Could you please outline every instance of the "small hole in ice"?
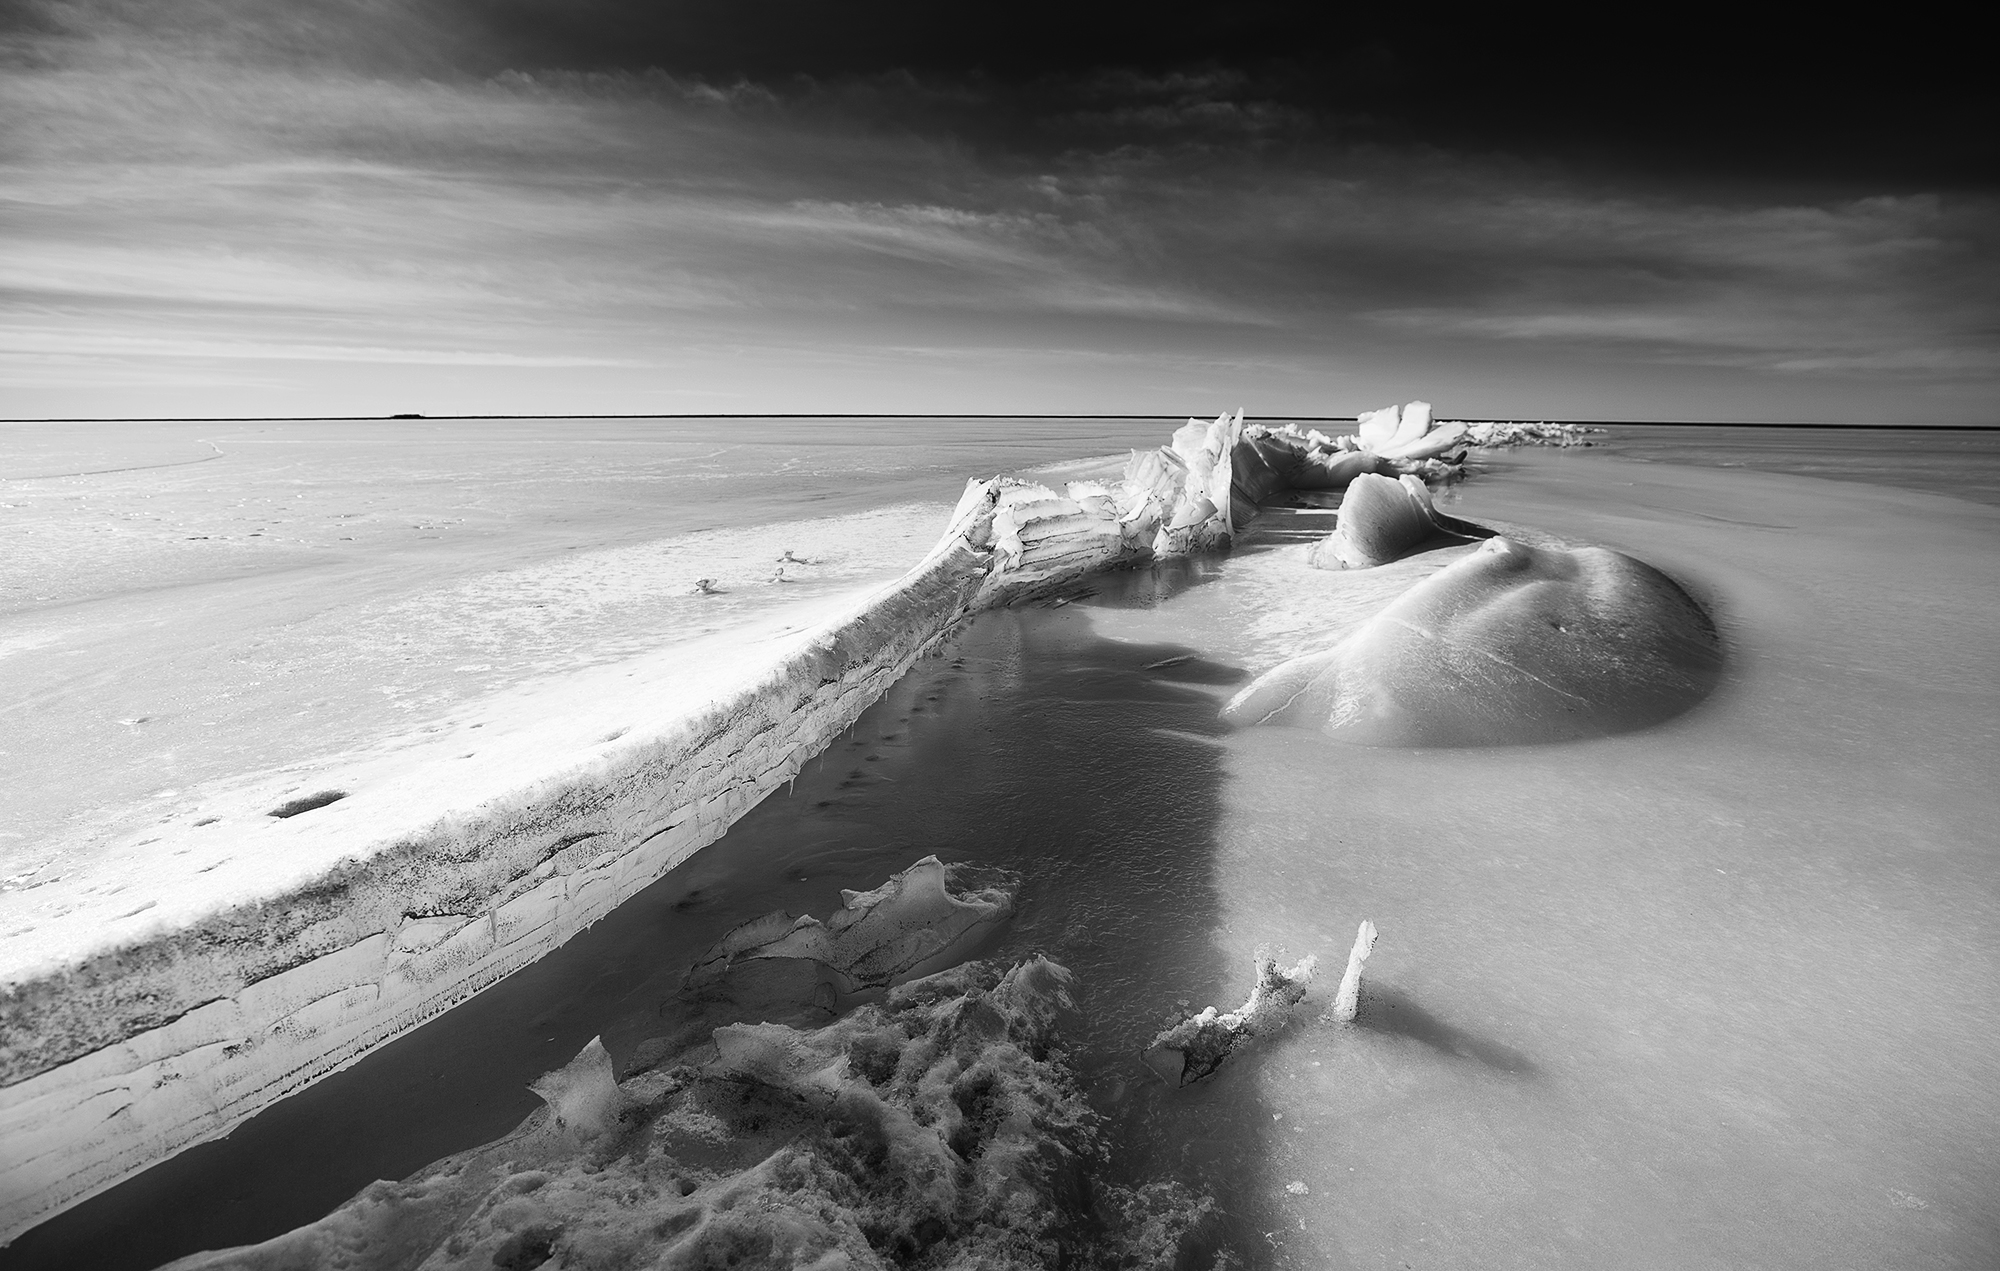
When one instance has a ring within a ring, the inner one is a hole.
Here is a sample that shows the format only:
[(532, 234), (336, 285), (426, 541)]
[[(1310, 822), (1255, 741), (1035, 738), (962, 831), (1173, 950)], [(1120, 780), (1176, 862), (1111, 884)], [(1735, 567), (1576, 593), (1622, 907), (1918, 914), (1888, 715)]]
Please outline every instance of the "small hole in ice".
[(347, 792), (336, 790), (327, 790), (310, 795), (291, 800), (268, 812), (269, 817), (283, 819), (323, 807), (347, 797)]

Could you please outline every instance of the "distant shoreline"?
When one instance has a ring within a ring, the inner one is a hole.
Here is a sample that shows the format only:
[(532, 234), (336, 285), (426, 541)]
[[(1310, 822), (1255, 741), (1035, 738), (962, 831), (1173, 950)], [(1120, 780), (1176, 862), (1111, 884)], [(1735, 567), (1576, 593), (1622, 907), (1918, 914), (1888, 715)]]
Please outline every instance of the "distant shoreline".
[[(482, 414), (402, 416), (317, 416), (295, 417), (260, 416), (194, 417), (25, 417), (0, 420), (0, 424), (14, 423), (343, 422), (439, 422), (477, 420), (733, 419), (931, 419), (946, 420), (1039, 419), (1117, 420), (1178, 419), (1180, 415), (1160, 414), (1020, 413), (772, 412), (685, 412), (629, 414)], [(1589, 427), (1657, 427), (1920, 431), (2000, 431), (2000, 422), (1985, 424), (1929, 424), (1575, 419), (1530, 418), (1493, 418), (1478, 421), (1512, 424), (1541, 423)], [(1270, 415), (1263, 418), (1283, 422), (1318, 423), (1354, 423), (1355, 416)]]

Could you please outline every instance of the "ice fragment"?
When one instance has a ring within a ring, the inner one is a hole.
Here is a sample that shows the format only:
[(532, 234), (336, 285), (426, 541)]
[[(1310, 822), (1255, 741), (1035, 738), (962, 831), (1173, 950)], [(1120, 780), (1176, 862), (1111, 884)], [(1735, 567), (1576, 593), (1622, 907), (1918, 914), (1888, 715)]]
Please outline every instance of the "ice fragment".
[(1253, 1037), (1274, 1033), (1284, 1026), (1290, 1011), (1305, 994), (1317, 958), (1309, 955), (1289, 970), (1279, 968), (1274, 960), (1261, 951), (1255, 955), (1256, 981), (1248, 1000), (1234, 1012), (1220, 1013), (1212, 1006), (1162, 1031), (1141, 1055), (1148, 1067), (1172, 1085), (1184, 1086), (1212, 1074), (1237, 1045)]
[(970, 936), (1005, 917), (1011, 910), (1011, 895), (997, 887), (954, 896), (946, 887), (947, 868), (934, 856), (927, 856), (871, 892), (842, 891), (843, 906), (824, 923), (815, 918), (775, 911), (730, 931), (688, 972), (687, 985), (700, 985), (720, 978), (734, 962), (762, 958), (795, 958), (813, 961), (832, 969), (847, 982), (849, 990), (882, 986), (929, 965), (933, 968), (967, 943)]
[(1358, 1013), (1358, 997), (1363, 966), (1371, 951), (1377, 935), (1376, 929), (1372, 921), (1362, 920), (1344, 974), (1327, 1017), (1338, 1022), (1352, 1022)]

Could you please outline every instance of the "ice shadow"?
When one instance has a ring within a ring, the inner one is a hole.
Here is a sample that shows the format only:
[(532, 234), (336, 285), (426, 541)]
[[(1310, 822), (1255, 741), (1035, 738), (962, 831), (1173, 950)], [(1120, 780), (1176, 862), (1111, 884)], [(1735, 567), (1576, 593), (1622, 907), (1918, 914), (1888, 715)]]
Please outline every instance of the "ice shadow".
[(1377, 981), (1364, 981), (1355, 1026), (1371, 1031), (1412, 1040), (1440, 1054), (1479, 1064), (1496, 1072), (1525, 1077), (1535, 1077), (1540, 1069), (1525, 1053), (1438, 1018), (1397, 987)]

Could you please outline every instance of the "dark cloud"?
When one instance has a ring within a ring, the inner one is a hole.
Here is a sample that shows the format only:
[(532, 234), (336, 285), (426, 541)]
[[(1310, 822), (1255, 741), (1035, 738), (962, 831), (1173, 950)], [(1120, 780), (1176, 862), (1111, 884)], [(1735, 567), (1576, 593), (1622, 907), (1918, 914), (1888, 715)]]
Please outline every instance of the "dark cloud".
[(1387, 5), (1058, 3), (1042, 0), (981, 8), (876, 0), (857, 3), (613, 0), (433, 0), (452, 28), (477, 32), (480, 56), (573, 67), (663, 70), (718, 79), (841, 81), (898, 72), (927, 83), (981, 86), (1028, 140), (1046, 140), (1049, 99), (1093, 96), (1141, 121), (1161, 114), (1159, 85), (1219, 112), (1224, 103), (1283, 111), (1339, 129), (1348, 139), (1548, 156), (1682, 178), (1725, 176), (1990, 188), (2000, 170), (1995, 92), (1984, 51), (1923, 7), (1847, 20), (1828, 12), (1787, 15), (1679, 5), (1540, 12), (1505, 4), (1459, 10)]
[[(1799, 415), (1886, 411), (1914, 389), (1937, 418), (1992, 409), (1997, 207), (1963, 113), (1955, 149), (1902, 134), (1978, 94), (1963, 80), (1901, 94), (1806, 73), (1810, 38), (1758, 75), (1761, 40), (1602, 25), (1587, 57), (1543, 27), (1492, 20), (1463, 29), (1349, 16), (1300, 25), (1274, 8), (1007, 9), (984, 34), (915, 6), (511, 4), (157, 0), (17, 8), (1, 37), (15, 71), (0, 78), (0, 204), (11, 230), (0, 250), (0, 370), (21, 391), (102, 383), (216, 385), (321, 393), (316, 367), (364, 363), (399, 387), (425, 367), (538, 373), (536, 408), (561, 410), (592, 367), (602, 409), (648, 410), (669, 394), (752, 394), (778, 409), (1164, 409), (1224, 407), (1336, 414), (1418, 389), (1496, 413)], [(528, 402), (527, 380), (459, 380), (453, 409)], [(1897, 140), (1849, 146), (1864, 115)], [(1643, 51), (1614, 62), (1602, 50), (1650, 31)]]
[(906, 0), (292, 0), (14, 0), (3, 10), (17, 55), (58, 33), (72, 40), (113, 29), (266, 64), (337, 65), (359, 74), (486, 78), (503, 71), (654, 72), (719, 86), (747, 82), (799, 99), (838, 94), (857, 110), (872, 88), (891, 87), (885, 107), (926, 95), (933, 110), (903, 123), (947, 126), (985, 145), (1062, 150), (1073, 127), (1092, 145), (1109, 129), (1209, 128), (1240, 133), (1314, 132), (1348, 141), (1549, 158), (1617, 171), (1626, 179), (1790, 181), (1891, 193), (1919, 188), (1991, 189), (2000, 177), (2000, 111), (1986, 52), (1939, 9), (1909, 6), (1860, 18), (1665, 5), (1541, 13), (1520, 5), (1441, 10), (1424, 6), (1245, 3), (1087, 3), (1026, 0), (1003, 6), (953, 6)]

